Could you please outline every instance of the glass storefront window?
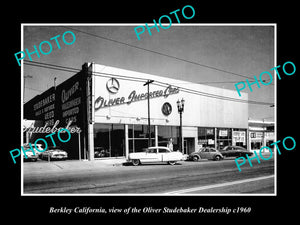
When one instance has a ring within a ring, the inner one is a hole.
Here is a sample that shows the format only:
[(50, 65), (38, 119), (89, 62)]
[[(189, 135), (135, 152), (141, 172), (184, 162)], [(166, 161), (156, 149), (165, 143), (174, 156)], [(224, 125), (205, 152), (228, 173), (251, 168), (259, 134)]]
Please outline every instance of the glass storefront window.
[(251, 144), (251, 150), (259, 150), (262, 146), (262, 142), (258, 141), (252, 141)]
[(176, 151), (179, 149), (179, 126), (158, 126), (158, 146), (165, 146), (170, 148), (171, 150)]
[[(148, 131), (148, 125), (135, 125), (133, 124), (128, 126), (128, 132), (129, 148), (129, 152), (142, 152), (146, 150), (148, 146), (148, 136), (149, 138)], [(150, 126), (151, 143), (151, 147), (155, 145), (155, 128), (154, 126)]]
[(226, 146), (232, 145), (232, 135), (231, 128), (217, 128), (217, 146), (216, 148), (220, 150), (221, 149), (222, 149)]
[(215, 147), (215, 130), (214, 128), (198, 127), (198, 146), (207, 147)]
[[(128, 137), (131, 138), (148, 138), (148, 125), (133, 125), (133, 124), (128, 126)], [(154, 138), (155, 136), (154, 126), (150, 126), (150, 132), (151, 138)]]
[(248, 147), (246, 146), (247, 140), (247, 130), (245, 129), (233, 129), (232, 138), (232, 145), (235, 146), (240, 146), (246, 148)]
[(112, 124), (111, 135), (111, 157), (114, 157), (125, 156), (125, 126), (122, 124)]
[(94, 157), (97, 158), (114, 157), (125, 156), (125, 126), (121, 124), (95, 124), (94, 127)]

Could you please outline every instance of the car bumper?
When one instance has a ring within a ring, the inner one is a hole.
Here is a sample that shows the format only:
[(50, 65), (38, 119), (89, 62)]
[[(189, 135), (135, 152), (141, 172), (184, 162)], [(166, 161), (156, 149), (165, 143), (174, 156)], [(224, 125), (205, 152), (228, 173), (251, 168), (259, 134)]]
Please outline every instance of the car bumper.
[(189, 160), (190, 156), (186, 154), (182, 156), (181, 161), (183, 161), (190, 160), (190, 158)]
[(38, 156), (36, 155), (34, 156), (27, 156), (27, 159), (24, 155), (23, 158), (24, 161), (29, 160), (27, 161), (37, 160), (38, 158)]
[(64, 159), (69, 158), (67, 156), (57, 155), (53, 155), (49, 158), (54, 159)]
[(193, 159), (193, 155), (188, 155), (186, 159), (188, 161), (192, 161)]

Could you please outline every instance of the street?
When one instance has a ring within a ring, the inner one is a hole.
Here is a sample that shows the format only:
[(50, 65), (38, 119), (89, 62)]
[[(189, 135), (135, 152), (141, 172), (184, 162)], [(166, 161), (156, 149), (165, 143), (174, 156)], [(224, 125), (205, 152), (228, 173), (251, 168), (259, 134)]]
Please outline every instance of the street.
[[(134, 166), (130, 165), (110, 166), (99, 166), (101, 162), (74, 162), (74, 168), (63, 169), (64, 163), (68, 163), (68, 161), (56, 162), (49, 163), (44, 161), (24, 163), (24, 194), (145, 194), (188, 195), (203, 194), (270, 194), (274, 194), (274, 162), (273, 158), (267, 161), (262, 160), (259, 165), (256, 160), (252, 160), (253, 168), (246, 164), (240, 167), (243, 171), (239, 172), (235, 164), (234, 157), (220, 161), (201, 160), (197, 162), (189, 161), (181, 161), (173, 166), (165, 164), (146, 165)], [(55, 165), (56, 170), (37, 169), (33, 170), (33, 168), (42, 168), (43, 165)], [(89, 165), (81, 168), (81, 165)]]

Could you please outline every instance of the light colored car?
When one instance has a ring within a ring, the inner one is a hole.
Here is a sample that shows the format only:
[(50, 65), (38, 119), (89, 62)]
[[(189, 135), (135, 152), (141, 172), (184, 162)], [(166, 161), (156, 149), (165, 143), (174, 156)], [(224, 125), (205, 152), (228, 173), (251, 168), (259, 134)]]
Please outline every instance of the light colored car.
[(183, 160), (183, 156), (182, 152), (172, 151), (167, 147), (159, 146), (155, 146), (157, 147), (150, 147), (144, 152), (142, 152), (130, 153), (128, 157), (128, 161), (133, 163), (132, 164), (136, 166), (140, 164), (147, 163), (167, 162), (171, 165), (173, 165), (178, 161)]
[(64, 160), (68, 158), (68, 153), (65, 151), (57, 148), (55, 149), (50, 149), (45, 151), (40, 154), (40, 158), (46, 160)]
[(209, 159), (218, 161), (224, 158), (222, 154), (217, 150), (213, 148), (209, 147), (202, 147), (204, 148), (200, 148), (199, 151), (194, 152), (189, 155), (189, 160), (198, 161), (200, 159)]
[[(38, 160), (39, 154), (44, 150), (41, 148), (41, 144), (36, 144), (37, 149), (33, 144), (31, 144), (33, 151), (28, 149), (30, 149), (29, 143), (25, 143), (23, 146), (23, 147), (25, 151), (25, 154), (23, 151), (23, 160), (26, 161), (34, 161), (34, 162)], [(26, 153), (26, 157), (25, 155)]]
[[(38, 158), (38, 155), (33, 153), (32, 151), (28, 151), (24, 154), (23, 152), (23, 160), (26, 161), (31, 161), (36, 162)], [(24, 150), (28, 150), (30, 148), (26, 149), (24, 147)], [(26, 153), (26, 157), (25, 155)]]

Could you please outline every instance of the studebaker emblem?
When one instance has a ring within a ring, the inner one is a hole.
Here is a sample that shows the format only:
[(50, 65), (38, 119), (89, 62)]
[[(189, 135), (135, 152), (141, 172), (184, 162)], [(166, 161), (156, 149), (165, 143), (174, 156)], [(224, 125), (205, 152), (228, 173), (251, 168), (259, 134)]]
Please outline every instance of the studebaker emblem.
[(172, 107), (170, 103), (167, 102), (163, 104), (162, 109), (162, 113), (166, 116), (170, 115), (172, 111)]

